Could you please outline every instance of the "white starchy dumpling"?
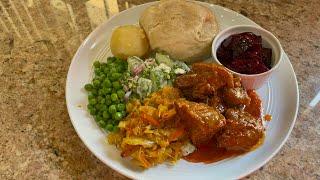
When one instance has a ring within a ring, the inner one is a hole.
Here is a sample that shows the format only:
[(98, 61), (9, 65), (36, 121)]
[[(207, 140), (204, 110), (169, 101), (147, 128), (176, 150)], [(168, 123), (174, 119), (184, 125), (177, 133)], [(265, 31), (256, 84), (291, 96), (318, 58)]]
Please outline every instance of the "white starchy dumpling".
[(197, 3), (189, 1), (179, 0), (164, 0), (157, 4), (146, 9), (142, 14), (139, 21), (147, 36), (152, 50), (158, 50), (166, 52), (172, 58), (185, 61), (189, 63), (197, 61), (210, 56), (212, 42), (219, 29), (213, 12), (209, 9)]
[(124, 26), (121, 26), (117, 28), (113, 31), (110, 44), (111, 52), (112, 52), (114, 56), (126, 59), (131, 56), (136, 56), (141, 57), (145, 55), (148, 51), (149, 50), (149, 46), (147, 38), (142, 28), (139, 27), (134, 25), (128, 25)]

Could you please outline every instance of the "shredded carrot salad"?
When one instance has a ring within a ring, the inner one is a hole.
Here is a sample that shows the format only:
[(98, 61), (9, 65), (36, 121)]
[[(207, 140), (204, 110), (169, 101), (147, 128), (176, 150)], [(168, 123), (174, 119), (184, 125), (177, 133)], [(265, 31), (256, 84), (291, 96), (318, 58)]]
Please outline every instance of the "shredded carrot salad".
[(180, 98), (180, 93), (178, 89), (168, 86), (152, 94), (141, 103), (139, 100), (133, 100), (127, 104), (127, 110), (129, 114), (124, 121), (121, 121), (119, 125), (120, 131), (112, 133), (108, 135), (108, 141), (109, 143), (117, 146), (122, 152), (122, 157), (130, 157), (142, 167), (147, 168), (165, 162), (170, 162), (174, 163), (182, 157), (182, 150), (184, 146), (188, 146), (190, 144), (185, 132), (183, 125), (180, 123), (180, 119), (176, 114), (174, 102)]

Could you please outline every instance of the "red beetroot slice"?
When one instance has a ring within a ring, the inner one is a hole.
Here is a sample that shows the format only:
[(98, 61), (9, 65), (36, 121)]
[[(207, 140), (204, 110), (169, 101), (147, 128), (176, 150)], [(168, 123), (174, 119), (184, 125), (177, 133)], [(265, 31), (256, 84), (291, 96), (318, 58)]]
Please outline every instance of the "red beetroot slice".
[(245, 74), (256, 74), (265, 72), (269, 70), (264, 64), (263, 62), (257, 59), (236, 59), (230, 64), (229, 68), (233, 70), (234, 71)]
[(260, 45), (254, 44), (256, 45), (253, 45), (250, 49), (249, 48), (245, 54), (248, 56), (254, 55), (253, 54), (257, 56), (262, 57), (262, 46)]
[(230, 44), (231, 48), (233, 52), (233, 58), (235, 58), (243, 55), (249, 50), (252, 48), (257, 49), (258, 51), (258, 47), (262, 47), (261, 46), (262, 41), (261, 36), (257, 36), (254, 34), (250, 32), (244, 32), (246, 33), (242, 33), (235, 35), (232, 36), (232, 40)]
[(247, 61), (242, 59), (237, 59), (231, 62), (227, 67), (232, 70), (236, 72), (246, 74), (247, 72)]
[(271, 68), (271, 59), (272, 53), (271, 49), (265, 48), (262, 47), (262, 36), (257, 36), (253, 33), (249, 32), (245, 32), (243, 33), (237, 34), (230, 36), (226, 39), (225, 39), (217, 50), (217, 57), (221, 63), (230, 69), (237, 72), (245, 74), (254, 74), (261, 73), (267, 71)]
[(233, 44), (232, 47), (232, 57), (235, 58), (236, 58), (244, 54), (252, 45), (247, 39), (240, 39), (238, 42)]
[(250, 68), (250, 72), (247, 73), (252, 74), (256, 74), (265, 72), (269, 70), (262, 61), (254, 60), (249, 61), (251, 62), (251, 64), (249, 63), (253, 68)]
[(262, 48), (262, 60), (266, 66), (270, 69), (271, 69), (271, 62), (272, 54), (272, 50), (268, 48)]
[(228, 49), (228, 50), (222, 47), (219, 47), (217, 51), (217, 57), (220, 61), (221, 63), (225, 65), (226, 64), (232, 61), (233, 60), (232, 55), (232, 50)]
[(233, 38), (233, 36), (229, 36), (228, 38), (223, 41), (221, 46), (225, 47), (226, 48), (231, 48), (229, 46)]

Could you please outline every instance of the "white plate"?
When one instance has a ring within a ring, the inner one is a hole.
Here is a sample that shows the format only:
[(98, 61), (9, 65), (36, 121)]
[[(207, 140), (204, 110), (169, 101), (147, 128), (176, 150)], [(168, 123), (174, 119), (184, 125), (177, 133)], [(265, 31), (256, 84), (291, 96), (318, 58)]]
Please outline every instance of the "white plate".
[[(264, 144), (256, 150), (245, 155), (211, 164), (190, 163), (181, 159), (175, 166), (169, 166), (164, 164), (143, 171), (132, 164), (128, 159), (124, 159), (120, 157), (120, 152), (113, 146), (106, 144), (106, 135), (96, 124), (86, 111), (87, 95), (82, 87), (91, 80), (92, 70), (92, 64), (95, 59), (101, 60), (105, 57), (111, 54), (109, 48), (109, 40), (112, 30), (119, 25), (132, 24), (137, 24), (141, 12), (154, 3), (148, 3), (124, 11), (113, 17), (93, 31), (86, 39), (79, 48), (71, 63), (67, 77), (66, 88), (66, 98), (67, 106), (71, 121), (76, 131), (81, 139), (94, 155), (107, 165), (125, 176), (136, 179), (206, 179), (236, 179), (247, 175), (262, 166), (275, 155), (286, 141), (294, 125), (297, 113), (299, 101), (298, 87), (296, 77), (287, 55), (284, 55), (283, 60), (278, 70), (272, 77), (258, 92), (263, 101), (264, 109), (264, 113), (271, 114), (273, 118), (271, 122), (266, 125), (266, 136)], [(234, 25), (258, 25), (247, 18), (231, 10), (218, 6), (205, 3), (201, 3), (214, 11), (221, 28), (222, 29)]]

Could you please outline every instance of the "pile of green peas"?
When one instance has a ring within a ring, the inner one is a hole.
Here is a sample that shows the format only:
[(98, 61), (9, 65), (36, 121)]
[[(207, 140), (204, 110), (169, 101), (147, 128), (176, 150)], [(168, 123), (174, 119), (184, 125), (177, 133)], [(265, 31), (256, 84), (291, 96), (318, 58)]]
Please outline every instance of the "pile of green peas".
[(122, 78), (125, 71), (127, 71), (127, 62), (121, 59), (114, 57), (109, 57), (106, 63), (96, 61), (93, 63), (94, 69), (94, 77), (91, 83), (85, 85), (84, 87), (88, 94), (88, 102), (87, 108), (90, 114), (92, 115), (99, 126), (107, 131), (113, 132), (119, 130), (118, 125), (120, 120), (126, 116), (126, 106), (124, 100), (125, 92), (121, 83)]

